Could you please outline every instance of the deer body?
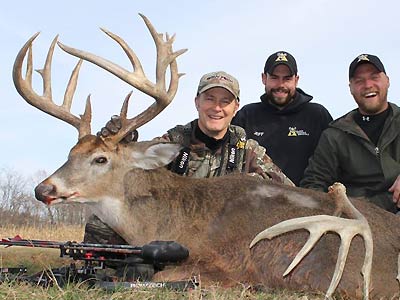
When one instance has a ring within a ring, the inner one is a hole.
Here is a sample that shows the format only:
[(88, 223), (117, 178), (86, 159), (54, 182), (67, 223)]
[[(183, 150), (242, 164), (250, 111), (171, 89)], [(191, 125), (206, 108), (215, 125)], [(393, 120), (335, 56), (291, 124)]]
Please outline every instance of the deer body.
[[(270, 184), (245, 176), (199, 180), (169, 176), (173, 183), (162, 188), (151, 185), (152, 180), (148, 182), (154, 197), (136, 213), (146, 225), (154, 221), (154, 228), (144, 232), (149, 239), (142, 242), (147, 242), (153, 239), (175, 240), (191, 249), (191, 263), (198, 262), (179, 276), (187, 276), (197, 271), (205, 282), (218, 282), (226, 286), (244, 283), (301, 290), (325, 291), (329, 285), (335, 265), (340, 239), (335, 235), (325, 235), (299, 266), (285, 278), (282, 275), (289, 263), (304, 244), (309, 233), (303, 231), (291, 233), (269, 241), (264, 241), (251, 250), (247, 249), (249, 244), (256, 234), (264, 229), (287, 219), (320, 214), (332, 214), (335, 208), (332, 200), (322, 193), (315, 193), (297, 188), (293, 189), (283, 186)], [(395, 228), (399, 221), (395, 216), (358, 200), (357, 206), (364, 215), (375, 221), (371, 222), (375, 245), (375, 259), (372, 272), (372, 295), (394, 296), (398, 291), (398, 284), (396, 280), (398, 251), (400, 246), (400, 233), (395, 230), (388, 232), (384, 228)], [(356, 238), (353, 242), (341, 283), (338, 288), (338, 292), (355, 297), (362, 289), (362, 277), (360, 272), (363, 261), (364, 246), (361, 238)], [(151, 179), (166, 179), (167, 173), (159, 171), (151, 171)], [(182, 279), (173, 274), (177, 271), (170, 270), (170, 275), (160, 274), (159, 277)], [(144, 216), (149, 216), (149, 220), (142, 220)], [(386, 264), (382, 266), (383, 258)]]
[[(244, 283), (297, 290), (325, 291), (329, 285), (335, 265), (340, 239), (334, 234), (325, 235), (316, 246), (294, 271), (285, 278), (282, 275), (290, 262), (305, 243), (308, 233), (304, 231), (293, 232), (269, 241), (264, 241), (250, 250), (248, 245), (257, 233), (284, 220), (298, 217), (323, 214), (331, 215), (336, 208), (331, 199), (325, 194), (263, 182), (243, 175), (230, 178), (198, 179), (182, 178), (160, 170), (150, 171), (145, 176), (140, 170), (130, 171), (128, 182), (134, 182), (135, 178), (140, 177), (140, 183), (147, 177), (152, 196), (132, 207), (133, 213), (139, 220), (137, 235), (144, 234), (145, 238), (142, 242), (148, 242), (155, 239), (174, 240), (190, 248), (190, 259), (182, 274), (176, 270), (168, 271), (155, 276), (165, 279), (183, 279), (192, 274), (200, 274), (203, 282), (213, 283), (218, 282), (225, 286), (229, 286)], [(374, 239), (375, 258), (373, 262), (371, 295), (390, 297), (398, 293), (397, 270), (397, 259), (400, 247), (400, 233), (396, 228), (399, 222), (396, 216), (362, 201), (355, 201), (358, 208), (370, 222)], [(360, 272), (363, 261), (364, 245), (359, 236), (353, 241), (344, 273), (337, 290), (339, 293), (354, 297), (362, 295), (362, 277)], [(163, 180), (165, 186), (153, 185), (159, 180)]]
[[(171, 149), (174, 153), (166, 156), (172, 158), (180, 150), (177, 145), (152, 142), (138, 142), (119, 147), (115, 154), (126, 154), (124, 164), (113, 166), (111, 156), (108, 151), (108, 164), (97, 166), (88, 173), (71, 181), (71, 176), (66, 173), (82, 173), (82, 158), (87, 159), (80, 149), (87, 147), (88, 139), (83, 139), (72, 150), (67, 163), (36, 188), (39, 199), (47, 203), (82, 201), (91, 206), (95, 214), (131, 244), (140, 245), (155, 240), (174, 240), (190, 249), (190, 258), (181, 266), (156, 273), (156, 279), (171, 280), (186, 279), (193, 275), (200, 275), (203, 284), (219, 283), (224, 286), (242, 284), (259, 285), (297, 290), (324, 291), (329, 286), (335, 265), (340, 239), (336, 234), (325, 234), (314, 248), (286, 278), (282, 275), (290, 262), (305, 243), (308, 233), (303, 230), (285, 234), (269, 241), (264, 240), (249, 249), (250, 241), (262, 230), (287, 219), (323, 214), (332, 215), (337, 207), (328, 194), (274, 184), (246, 175), (241, 175), (202, 179), (182, 177), (159, 167), (155, 161), (149, 169), (143, 154), (140, 161), (133, 159), (140, 153), (147, 153), (153, 147), (168, 147), (164, 154)], [(400, 233), (397, 226), (399, 222), (398, 217), (364, 201), (353, 199), (354, 204), (369, 221), (373, 233), (375, 253), (372, 272), (372, 295), (389, 297), (398, 293), (397, 270), (397, 259), (400, 246)], [(352, 243), (347, 263), (337, 292), (357, 299), (362, 293), (362, 277), (360, 272), (363, 261), (364, 245), (360, 237), (356, 237)], [(58, 186), (55, 193), (41, 193), (42, 186)], [(91, 137), (91, 143), (101, 143), (101, 138)], [(104, 154), (100, 151), (91, 157), (89, 162)], [(80, 170), (71, 171), (73, 165), (80, 166)], [(66, 198), (66, 194), (79, 195)], [(166, 163), (161, 159), (160, 166)]]

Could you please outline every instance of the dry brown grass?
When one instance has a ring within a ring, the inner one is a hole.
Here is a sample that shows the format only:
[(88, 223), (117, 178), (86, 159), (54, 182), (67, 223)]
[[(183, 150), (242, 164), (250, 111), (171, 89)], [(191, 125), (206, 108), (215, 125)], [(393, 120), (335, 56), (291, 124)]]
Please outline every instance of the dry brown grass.
[(136, 300), (199, 300), (287, 300), (323, 300), (324, 296), (307, 295), (284, 292), (270, 293), (256, 293), (243, 289), (236, 289), (224, 290), (220, 289), (200, 290), (195, 290), (191, 292), (176, 292), (164, 290), (156, 290), (126, 291), (116, 291), (112, 293), (103, 291), (99, 289), (87, 289), (82, 286), (70, 286), (61, 290), (56, 288), (44, 289), (27, 285), (11, 286), (4, 284), (0, 286), (0, 299), (41, 299), (45, 300), (49, 299), (82, 300)]
[(15, 235), (19, 235), (24, 238), (29, 239), (53, 240), (60, 241), (83, 241), (84, 228), (83, 226), (69, 225), (59, 225), (40, 227), (33, 227), (23, 226), (23, 227), (11, 225), (2, 225), (0, 228), (0, 237), (14, 237)]
[[(68, 258), (60, 258), (60, 251), (57, 249), (33, 248), (19, 247), (8, 247), (10, 248), (0, 247), (0, 267), (11, 267), (23, 265), (27, 267), (31, 273), (44, 269), (57, 267), (63, 265), (68, 264), (72, 261)], [(19, 227), (12, 225), (5, 225), (0, 227), (0, 237), (2, 238), (13, 237), (19, 234), (22, 238), (29, 239), (52, 240), (57, 241), (82, 241), (83, 239), (84, 228), (82, 226), (64, 225), (41, 227)]]

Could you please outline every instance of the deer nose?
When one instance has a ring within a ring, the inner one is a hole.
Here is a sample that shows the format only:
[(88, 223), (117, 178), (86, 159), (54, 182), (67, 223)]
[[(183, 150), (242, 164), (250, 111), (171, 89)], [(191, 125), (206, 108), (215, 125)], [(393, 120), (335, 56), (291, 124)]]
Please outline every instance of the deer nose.
[(47, 204), (49, 199), (49, 196), (50, 194), (55, 192), (56, 190), (55, 186), (51, 184), (47, 184), (41, 183), (35, 188), (35, 195), (36, 199)]

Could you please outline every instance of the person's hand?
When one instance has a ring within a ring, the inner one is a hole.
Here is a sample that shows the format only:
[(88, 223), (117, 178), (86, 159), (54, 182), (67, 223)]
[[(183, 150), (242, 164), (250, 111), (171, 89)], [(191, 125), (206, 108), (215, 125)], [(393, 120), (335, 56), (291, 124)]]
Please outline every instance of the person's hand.
[[(117, 115), (113, 115), (110, 120), (106, 123), (105, 127), (101, 128), (101, 129), (97, 134), (97, 136), (100, 136), (104, 138), (117, 134), (122, 127), (121, 117)], [(138, 140), (138, 130), (134, 130), (130, 132), (121, 140), (121, 142), (126, 143), (128, 143), (133, 142)]]
[(393, 197), (392, 197), (394, 204), (395, 202), (400, 209), (400, 175), (399, 175), (391, 187), (390, 187), (388, 191), (392, 193), (393, 193)]
[(96, 134), (99, 136), (105, 137), (109, 137), (111, 135), (115, 135), (121, 129), (122, 125), (122, 124), (120, 116), (116, 115), (113, 115), (110, 120), (106, 123), (105, 127), (102, 127), (100, 131)]

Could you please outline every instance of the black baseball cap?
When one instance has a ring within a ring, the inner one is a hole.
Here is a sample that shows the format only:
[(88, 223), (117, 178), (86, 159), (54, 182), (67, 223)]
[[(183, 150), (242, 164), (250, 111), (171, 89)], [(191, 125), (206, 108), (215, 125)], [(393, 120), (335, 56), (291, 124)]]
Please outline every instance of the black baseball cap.
[(283, 64), (287, 66), (291, 72), (292, 75), (297, 75), (297, 64), (295, 58), (289, 53), (285, 51), (279, 51), (269, 56), (265, 64), (264, 71), (265, 74), (271, 74), (277, 65)]
[(361, 54), (355, 58), (352, 62), (349, 67), (349, 79), (351, 79), (354, 75), (356, 68), (361, 64), (367, 63), (371, 63), (373, 65), (381, 72), (386, 73), (384, 66), (380, 59), (377, 56), (369, 54)]

